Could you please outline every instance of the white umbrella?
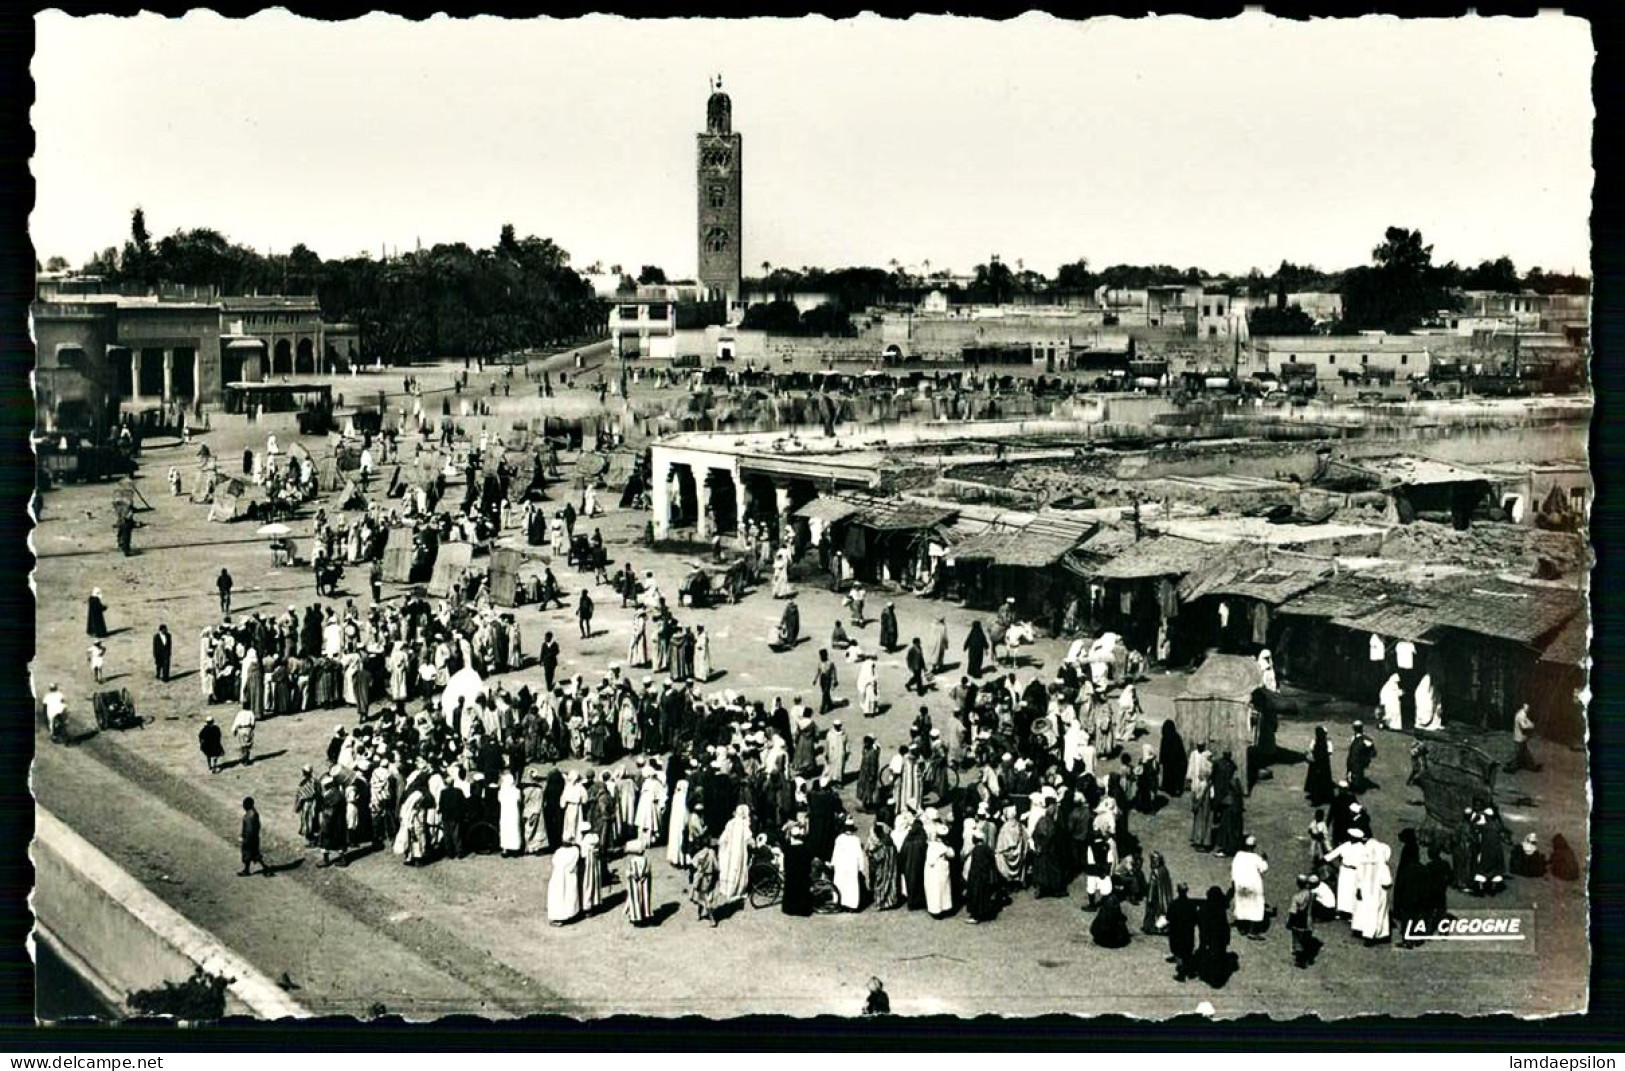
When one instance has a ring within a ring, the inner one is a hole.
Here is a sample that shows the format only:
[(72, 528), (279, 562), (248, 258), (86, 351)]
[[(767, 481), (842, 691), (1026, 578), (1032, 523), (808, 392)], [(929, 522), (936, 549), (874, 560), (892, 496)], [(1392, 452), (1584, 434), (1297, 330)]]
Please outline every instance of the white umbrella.
[(271, 523), (263, 526), (257, 530), (256, 534), (260, 536), (273, 537), (278, 538), (287, 536), (291, 534), (291, 530), (287, 525), (279, 523)]

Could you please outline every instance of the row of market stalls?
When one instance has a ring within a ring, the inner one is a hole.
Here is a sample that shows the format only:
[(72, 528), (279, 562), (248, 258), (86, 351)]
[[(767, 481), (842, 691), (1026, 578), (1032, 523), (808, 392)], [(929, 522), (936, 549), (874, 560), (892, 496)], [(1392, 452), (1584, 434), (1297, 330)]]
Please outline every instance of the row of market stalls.
[(1275, 543), (1135, 533), (1090, 511), (993, 512), (984, 507), (837, 491), (802, 505), (792, 514), (815, 547), (823, 532), (857, 580), (887, 584), (989, 610), (1013, 598), (1019, 615), (1059, 635), (1070, 621), (1078, 633), (1118, 632), (1130, 647), (1165, 665), (1198, 664), (1212, 652), (1250, 656), (1269, 648), (1281, 680), (1374, 706), (1385, 680), (1400, 675), (1406, 724), (1414, 719), (1414, 689), (1427, 676), (1448, 722), (1504, 731), (1526, 696), (1545, 736), (1574, 742), (1584, 736), (1584, 712), (1576, 695), (1585, 673), (1588, 628), (1585, 595), (1571, 586), (1518, 582), (1467, 570), (1396, 563), (1376, 557), (1370, 530), (1329, 525), (1276, 526)]
[(1211, 650), (1252, 654), (1268, 648), (1283, 681), (1373, 704), (1384, 682), (1395, 673), (1401, 678), (1406, 723), (1414, 717), (1414, 690), (1427, 675), (1449, 721), (1489, 729), (1506, 729), (1526, 696), (1544, 735), (1573, 742), (1584, 737), (1584, 715), (1575, 693), (1584, 676), (1588, 616), (1584, 593), (1571, 587), (1512, 581), (1462, 570), (1436, 570), (1365, 560), (1366, 568), (1351, 571), (1342, 559), (1250, 546), (1222, 548), (1166, 535), (1142, 541), (1097, 568), (1091, 581), (1103, 606), (1093, 626), (1121, 632), (1132, 645), (1178, 665)]

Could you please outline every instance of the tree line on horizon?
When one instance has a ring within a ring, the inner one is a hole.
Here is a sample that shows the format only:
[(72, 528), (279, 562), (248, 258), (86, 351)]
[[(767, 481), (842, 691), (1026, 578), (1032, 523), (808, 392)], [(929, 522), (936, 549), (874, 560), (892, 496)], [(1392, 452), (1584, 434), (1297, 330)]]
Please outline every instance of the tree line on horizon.
[[(301, 243), (280, 255), (263, 254), (208, 228), (192, 228), (153, 240), (141, 208), (135, 208), (123, 248), (109, 247), (82, 267), (114, 284), (183, 284), (213, 286), (223, 295), (266, 293), (316, 296), (326, 317), (359, 325), (365, 356), (396, 360), (445, 355), (494, 355), (604, 333), (609, 308), (551, 238), (518, 237), (512, 224), (504, 224), (493, 247), (474, 250), (465, 243), (440, 244), (379, 260), (367, 255), (325, 260)], [(1332, 272), (1284, 261), (1269, 275), (1256, 268), (1243, 277), (1214, 275), (1196, 267), (1117, 264), (1095, 272), (1085, 257), (1061, 266), (1051, 277), (993, 254), (964, 281), (946, 270), (910, 272), (894, 259), (886, 267), (788, 268), (763, 262), (761, 276), (746, 280), (747, 289), (776, 296), (748, 309), (742, 326), (788, 335), (855, 335), (852, 316), (874, 306), (915, 304), (933, 290), (942, 290), (952, 304), (1064, 301), (1093, 295), (1099, 287), (1134, 289), (1160, 285), (1200, 285), (1213, 291), (1275, 300), (1252, 311), (1249, 324), (1253, 335), (1303, 334), (1315, 327), (1308, 314), (1288, 304), (1287, 294), (1308, 291), (1335, 291), (1343, 296), (1343, 319), (1333, 330), (1410, 332), (1443, 311), (1459, 307), (1461, 290), (1588, 294), (1589, 278), (1534, 268), (1522, 273), (1506, 255), (1468, 268), (1451, 261), (1437, 265), (1421, 231), (1389, 226), (1367, 264)], [(636, 276), (621, 274), (621, 288), (669, 282), (660, 266), (644, 264)], [(825, 302), (803, 314), (794, 303), (794, 294), (825, 294)], [(67, 262), (53, 257), (48, 267), (65, 270)]]
[(366, 255), (326, 260), (301, 243), (284, 254), (269, 255), (236, 243), (210, 227), (182, 230), (153, 241), (141, 208), (133, 211), (131, 233), (122, 248), (110, 247), (85, 263), (83, 270), (113, 284), (214, 286), (222, 296), (269, 294), (317, 297), (325, 318), (359, 326), (363, 356), (392, 362), (447, 355), (491, 356), (603, 334), (607, 324), (607, 308), (580, 273), (570, 267), (570, 255), (548, 238), (517, 236), (513, 225), (504, 223), (493, 246), (476, 250), (463, 243), (439, 244), (379, 260)]

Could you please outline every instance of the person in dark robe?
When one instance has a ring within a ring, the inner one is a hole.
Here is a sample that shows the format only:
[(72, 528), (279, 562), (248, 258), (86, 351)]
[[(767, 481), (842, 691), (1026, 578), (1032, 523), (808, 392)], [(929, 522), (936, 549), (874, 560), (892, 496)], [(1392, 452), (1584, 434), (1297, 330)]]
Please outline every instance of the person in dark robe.
[(813, 856), (811, 848), (805, 839), (801, 827), (793, 825), (783, 845), (783, 874), (782, 911), (787, 915), (802, 917), (810, 916), (814, 910), (811, 891)]
[(973, 832), (964, 872), (964, 900), (969, 920), (975, 924), (994, 920), (1002, 904), (1003, 888), (998, 872), (994, 853), (980, 829)]
[(1472, 808), (1464, 808), (1462, 818), (1451, 839), (1452, 884), (1459, 890), (1470, 893), (1474, 888), (1474, 858), (1476, 851), (1477, 832), (1474, 821), (1474, 812)]
[(332, 854), (337, 853), (337, 865), (347, 866), (348, 830), (344, 791), (334, 778), (324, 778), (320, 788), (321, 834), (322, 859), (319, 865), (328, 866), (333, 864)]
[(252, 797), (245, 797), (242, 802), (243, 816), (241, 823), (240, 850), (242, 866), (238, 876), (249, 876), (253, 864), (258, 863), (264, 876), (272, 876), (272, 872), (263, 860), (261, 838), (261, 819)]
[(1173, 887), (1170, 874), (1161, 852), (1151, 851), (1150, 864), (1145, 901), (1145, 911), (1141, 929), (1143, 933), (1154, 935), (1161, 934), (1167, 931), (1169, 909), (1173, 900)]
[(1365, 734), (1362, 721), (1355, 721), (1352, 726), (1353, 731), (1346, 760), (1347, 779), (1352, 790), (1359, 793), (1374, 787), (1368, 776), (1368, 771), (1376, 753), (1375, 743)]
[(1213, 988), (1222, 987), (1231, 975), (1231, 967), (1229, 947), (1231, 926), (1228, 914), (1228, 900), (1223, 890), (1217, 886), (1211, 886), (1200, 908), (1197, 921), (1197, 931), (1200, 942), (1196, 955), (1199, 977)]
[(989, 641), (980, 621), (976, 620), (972, 623), (962, 647), (966, 655), (966, 666), (968, 675), (972, 678), (980, 678), (983, 670), (983, 662), (990, 646)]
[(883, 609), (879, 621), (879, 640), (881, 648), (888, 653), (894, 652), (898, 645), (899, 633), (895, 608), (893, 603), (888, 602)]
[(877, 820), (865, 848), (869, 866), (869, 884), (874, 905), (878, 910), (893, 910), (902, 904), (902, 898), (899, 879), (899, 858), (897, 848), (891, 837), (891, 829), (885, 822)]
[(1309, 757), (1303, 792), (1311, 807), (1322, 807), (1330, 805), (1333, 801), (1335, 788), (1331, 768), (1330, 744), (1324, 726), (1317, 726)]
[(1067, 835), (1058, 822), (1056, 804), (1053, 799), (1045, 797), (1045, 814), (1033, 828), (1033, 877), (1036, 898), (1065, 896), (1068, 884), (1067, 855), (1063, 841)]
[(1418, 898), (1418, 909), (1420, 917), (1430, 932), (1435, 932), (1438, 924), (1448, 912), (1448, 893), (1452, 880), (1452, 869), (1450, 863), (1443, 857), (1437, 844), (1429, 846), (1428, 861), (1422, 869), (1420, 894)]
[(1513, 875), (1526, 878), (1539, 878), (1545, 876), (1547, 869), (1547, 859), (1544, 853), (1540, 851), (1536, 834), (1530, 833), (1511, 853), (1509, 868)]
[(1244, 833), (1244, 807), (1236, 765), (1230, 752), (1225, 751), (1214, 765), (1212, 780), (1215, 836), (1213, 852), (1220, 855), (1232, 855), (1240, 849)]
[(899, 852), (899, 867), (902, 877), (908, 909), (912, 911), (924, 910), (926, 906), (925, 873), (928, 839), (921, 821), (915, 817)]
[(213, 717), (208, 717), (198, 733), (199, 747), (211, 773), (218, 773), (220, 760), (224, 757), (223, 736), (221, 728)]
[(791, 749), (791, 767), (797, 775), (807, 779), (818, 770), (817, 745), (817, 731), (809, 718), (794, 734)]
[(1175, 964), (1175, 980), (1182, 982), (1196, 974), (1196, 956), (1199, 919), (1199, 905), (1188, 897), (1188, 887), (1181, 883), (1177, 888), (1177, 895), (1168, 906), (1166, 930), (1169, 942), (1170, 960)]
[(787, 650), (795, 647), (799, 639), (800, 631), (799, 611), (796, 601), (792, 598), (786, 604), (776, 634), (776, 643), (771, 646), (776, 650)]
[(1403, 948), (1415, 947), (1415, 942), (1406, 938), (1408, 924), (1423, 917), (1426, 878), (1416, 831), (1406, 827), (1399, 835), (1401, 846), (1398, 863), (1394, 869), (1390, 898), (1390, 922), (1392, 931), (1399, 936), (1398, 946)]
[(1163, 722), (1158, 760), (1160, 769), (1162, 790), (1168, 797), (1177, 797), (1183, 794), (1188, 770), (1188, 757), (1184, 742), (1173, 719), (1169, 718)]
[(1118, 896), (1114, 893), (1106, 896), (1096, 911), (1090, 927), (1092, 942), (1101, 947), (1115, 949), (1127, 947), (1131, 941), (1130, 929)]
[(832, 855), (835, 840), (839, 835), (843, 826), (844, 812), (835, 788), (826, 777), (821, 779), (808, 795), (808, 845), (815, 857), (827, 863)]
[(1474, 857), (1474, 888), (1477, 895), (1497, 895), (1504, 886), (1506, 866), (1505, 842), (1511, 837), (1494, 806), (1486, 806), (1479, 810), (1475, 820), (1476, 830), (1476, 849)]
[(97, 639), (107, 638), (108, 632), (105, 613), (106, 608), (99, 588), (95, 588), (87, 600), (87, 622), (86, 629), (87, 635)]
[(873, 736), (865, 735), (862, 741), (862, 748), (855, 787), (855, 793), (860, 809), (867, 812), (873, 809), (879, 797), (879, 765), (880, 752)]
[(549, 847), (556, 851), (563, 842), (564, 810), (561, 799), (565, 786), (565, 780), (562, 772), (556, 766), (546, 777), (543, 788), (542, 806), (543, 823)]
[(1548, 869), (1552, 877), (1564, 881), (1577, 881), (1581, 875), (1580, 865), (1574, 851), (1562, 834), (1554, 834), (1548, 859)]

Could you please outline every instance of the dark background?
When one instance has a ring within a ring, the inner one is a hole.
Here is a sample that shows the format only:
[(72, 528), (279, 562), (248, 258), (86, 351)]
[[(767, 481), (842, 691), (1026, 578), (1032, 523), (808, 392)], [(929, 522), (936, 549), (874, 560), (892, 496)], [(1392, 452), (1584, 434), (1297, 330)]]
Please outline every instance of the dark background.
[[(1156, 1025), (1119, 1018), (808, 1020), (760, 1018), (724, 1022), (615, 1019), (584, 1023), (539, 1018), (499, 1025), (468, 1017), (429, 1026), (365, 1024), (343, 1019), (287, 1025), (240, 1023), (181, 1032), (163, 1024), (35, 1028), (34, 966), (26, 948), (32, 875), (27, 853), (33, 818), (26, 777), (35, 737), (27, 668), (33, 645), (33, 597), (28, 587), (27, 504), (34, 474), (27, 438), (32, 421), (26, 312), (33, 288), (33, 251), (26, 237), (32, 200), (31, 63), (34, 5), (0, 6), (0, 311), (0, 619), (12, 624), (0, 638), (0, 1051), (31, 1052), (298, 1050), (569, 1049), (864, 1049), (1172, 1049), (1197, 1045), (1209, 1050), (1471, 1049), (1548, 1052), (1571, 1048), (1594, 1052), (1625, 1049), (1620, 864), (1625, 837), (1620, 788), (1625, 761), (1621, 687), (1611, 673), (1625, 651), (1617, 545), (1622, 510), (1613, 465), (1620, 460), (1625, 424), (1611, 419), (1619, 398), (1625, 398), (1625, 370), (1610, 356), (1619, 347), (1622, 240), (1620, 171), (1611, 149), (1619, 140), (1624, 4), (1603, 2), (1562, 5), (1591, 21), (1595, 46), (1594, 371), (1598, 403), (1591, 436), (1597, 494), (1591, 529), (1599, 560), (1593, 580), (1594, 629), (1591, 734), (1594, 799), (1591, 884), (1593, 954), (1590, 1015), (1530, 1022), (1512, 1018), (1271, 1022), (1264, 1018), (1212, 1023), (1192, 1017)], [(1077, 5), (997, 5), (981, 0), (899, 7), (881, 0), (747, 5), (731, 0), (591, 4), (578, 0), (519, 6), (485, 2), (281, 3), (298, 15), (334, 19), (387, 10), (420, 20), (452, 6), (458, 15), (567, 16), (606, 11), (633, 16), (854, 15), (866, 10), (900, 17), (919, 11), (1005, 18), (1032, 9), (1079, 18)], [(1448, 18), (1465, 14), (1465, 3), (1265, 3), (1268, 13), (1287, 17), (1389, 15)], [(50, 5), (74, 14), (181, 13), (187, 6), (171, 2), (69, 3)], [(1156, 11), (1221, 18), (1240, 13), (1241, 3), (1159, 0)], [(1476, 0), (1478, 14), (1530, 16), (1542, 5)], [(1111, 0), (1089, 4), (1089, 14), (1146, 16), (1148, 5)], [(251, 14), (261, 5), (218, 3), (209, 5), (227, 17)], [(1381, 57), (1372, 57), (1372, 77), (1381, 78)]]

